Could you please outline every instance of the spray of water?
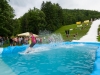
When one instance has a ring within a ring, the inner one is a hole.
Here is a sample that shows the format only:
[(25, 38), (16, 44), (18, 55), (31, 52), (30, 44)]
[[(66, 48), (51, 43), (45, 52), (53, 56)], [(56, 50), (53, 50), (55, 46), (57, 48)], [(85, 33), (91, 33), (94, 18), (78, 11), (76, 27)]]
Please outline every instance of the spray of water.
[(39, 34), (42, 39), (42, 43), (54, 43), (63, 42), (63, 39), (60, 33), (55, 34), (51, 34), (51, 32), (46, 30), (42, 31), (40, 31)]

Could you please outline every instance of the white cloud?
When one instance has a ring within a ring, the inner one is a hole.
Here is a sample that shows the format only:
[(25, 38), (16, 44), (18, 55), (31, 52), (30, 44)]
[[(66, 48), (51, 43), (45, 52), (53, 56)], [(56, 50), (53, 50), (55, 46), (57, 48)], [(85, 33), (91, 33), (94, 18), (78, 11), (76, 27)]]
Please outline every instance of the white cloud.
[[(100, 11), (100, 3), (99, 5), (100, 1), (100, 0), (44, 0), (45, 1), (51, 1), (53, 3), (58, 3), (62, 8), (71, 9), (80, 9), (95, 10)], [(18, 18), (28, 11), (29, 9), (35, 7), (40, 9), (41, 5), (43, 1), (43, 0), (10, 0), (9, 4), (13, 7), (14, 11), (15, 9), (16, 18)]]

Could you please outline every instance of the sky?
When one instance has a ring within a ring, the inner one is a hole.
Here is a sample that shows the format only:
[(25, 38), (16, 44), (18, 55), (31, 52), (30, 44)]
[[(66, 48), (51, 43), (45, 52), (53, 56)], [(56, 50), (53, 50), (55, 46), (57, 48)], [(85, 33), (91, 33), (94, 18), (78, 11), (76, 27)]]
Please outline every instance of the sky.
[(29, 9), (33, 9), (35, 7), (39, 9), (41, 8), (41, 5), (43, 1), (46, 2), (47, 1), (51, 1), (53, 3), (58, 3), (64, 10), (64, 8), (67, 9), (80, 9), (93, 10), (100, 11), (100, 0), (10, 0), (9, 4), (13, 7), (15, 14), (16, 15), (15, 18), (18, 18), (22, 16), (27, 12), (28, 12)]

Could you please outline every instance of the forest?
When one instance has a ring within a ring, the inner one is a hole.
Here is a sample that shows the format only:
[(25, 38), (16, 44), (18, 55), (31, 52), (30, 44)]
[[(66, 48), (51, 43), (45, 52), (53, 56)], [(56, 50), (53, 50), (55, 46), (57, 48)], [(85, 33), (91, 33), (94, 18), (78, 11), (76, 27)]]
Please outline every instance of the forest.
[(10, 6), (8, 2), (10, 1), (8, 0), (0, 0), (0, 36), (17, 36), (15, 35), (23, 32), (32, 32), (36, 34), (40, 34), (38, 33), (43, 30), (47, 30), (53, 32), (62, 26), (67, 25), (74, 24), (79, 21), (83, 22), (85, 20), (89, 20), (93, 19), (94, 20), (95, 18), (99, 19), (100, 17), (100, 12), (98, 11), (92, 10), (76, 9), (64, 9), (57, 3), (53, 3), (49, 1), (45, 2), (43, 1), (41, 5), (41, 8), (39, 9), (34, 7), (33, 9), (29, 9), (24, 15), (19, 18), (13, 18), (16, 16), (14, 12), (14, 9)]

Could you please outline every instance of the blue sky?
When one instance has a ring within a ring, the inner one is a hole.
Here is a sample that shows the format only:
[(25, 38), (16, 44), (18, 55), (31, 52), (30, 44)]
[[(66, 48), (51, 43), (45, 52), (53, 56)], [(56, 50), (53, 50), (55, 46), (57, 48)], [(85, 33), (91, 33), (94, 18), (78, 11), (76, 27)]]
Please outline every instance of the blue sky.
[(100, 0), (10, 0), (9, 4), (12, 6), (15, 11), (15, 16), (16, 14), (15, 18), (19, 18), (21, 16), (25, 13), (28, 12), (29, 9), (31, 8), (31, 9), (35, 7), (39, 9), (40, 9), (42, 2), (45, 1), (46, 2), (47, 1), (51, 1), (53, 3), (58, 3), (62, 8), (71, 9), (80, 9), (93, 10), (100, 11)]

